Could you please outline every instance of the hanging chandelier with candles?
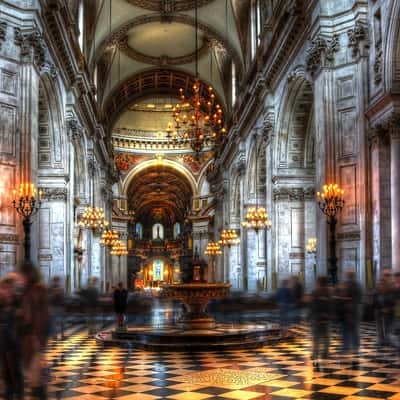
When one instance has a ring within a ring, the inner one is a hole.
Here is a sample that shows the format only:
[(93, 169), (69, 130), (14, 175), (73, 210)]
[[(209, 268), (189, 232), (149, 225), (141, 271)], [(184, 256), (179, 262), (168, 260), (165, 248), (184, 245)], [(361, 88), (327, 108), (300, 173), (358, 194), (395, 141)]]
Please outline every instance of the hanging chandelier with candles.
[(173, 115), (174, 123), (170, 122), (166, 130), (167, 139), (175, 145), (189, 142), (192, 149), (198, 154), (205, 148), (211, 147), (222, 140), (227, 131), (224, 125), (224, 119), (222, 106), (218, 103), (212, 85), (206, 89), (202, 86), (199, 79), (198, 64), (199, 53), (198, 42), (198, 19), (197, 0), (195, 0), (195, 81), (190, 90), (186, 92), (183, 88), (179, 88), (179, 98), (180, 102), (173, 108)]
[(208, 243), (204, 254), (207, 256), (211, 256), (211, 257), (219, 255), (223, 254), (222, 253), (221, 247), (219, 243), (217, 242), (210, 241)]
[(114, 245), (115, 241), (119, 239), (119, 233), (115, 230), (109, 229), (107, 229), (103, 231), (101, 238), (100, 245), (107, 247), (111, 247)]
[(318, 205), (322, 212), (329, 218), (335, 217), (338, 212), (341, 211), (344, 205), (344, 190), (340, 188), (337, 184), (323, 185), (323, 192), (317, 192), (317, 199)]
[(103, 208), (97, 207), (86, 207), (82, 215), (79, 225), (84, 228), (89, 229), (94, 231), (107, 228), (109, 224), (105, 219), (105, 214)]
[(116, 240), (114, 243), (110, 252), (111, 255), (115, 255), (119, 257), (123, 256), (128, 255), (128, 251), (125, 244), (120, 240)]
[(227, 246), (229, 248), (234, 245), (238, 245), (240, 243), (240, 239), (236, 230), (232, 229), (224, 229), (221, 233), (220, 239), (218, 243), (223, 246)]

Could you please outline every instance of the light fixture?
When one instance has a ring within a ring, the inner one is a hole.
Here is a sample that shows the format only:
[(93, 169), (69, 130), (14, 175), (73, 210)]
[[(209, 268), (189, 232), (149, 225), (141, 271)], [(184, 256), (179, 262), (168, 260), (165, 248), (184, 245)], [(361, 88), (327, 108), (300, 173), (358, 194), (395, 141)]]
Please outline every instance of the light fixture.
[(13, 195), (13, 199), (12, 204), (17, 213), (22, 216), (22, 221), (25, 235), (24, 240), (24, 253), (25, 260), (30, 260), (30, 253), (31, 243), (30, 239), (31, 217), (35, 215), (39, 210), (41, 206), (42, 193), (41, 189), (38, 193), (33, 183), (21, 183), (18, 196), (17, 198), (17, 190), (15, 189), (12, 191)]
[(115, 230), (109, 229), (107, 229), (103, 231), (101, 238), (100, 245), (103, 246), (107, 247), (111, 247), (114, 245), (115, 241), (119, 239), (119, 233)]
[(110, 252), (111, 255), (115, 255), (119, 257), (123, 256), (128, 255), (128, 251), (125, 244), (120, 240), (116, 240), (114, 243)]
[(242, 223), (242, 226), (246, 229), (252, 229), (258, 234), (259, 230), (269, 230), (272, 226), (272, 222), (268, 219), (268, 215), (265, 208), (258, 206), (258, 154), (257, 135), (255, 135), (255, 189), (256, 205), (249, 207), (246, 214), (245, 219)]
[(221, 233), (220, 239), (218, 242), (220, 245), (225, 246), (229, 248), (234, 245), (238, 245), (240, 243), (240, 239), (236, 230), (232, 229), (224, 229)]
[(207, 256), (214, 257), (222, 254), (222, 252), (220, 244), (217, 242), (210, 241), (208, 243), (204, 254)]
[(82, 228), (90, 229), (90, 230), (94, 231), (107, 228), (109, 224), (105, 219), (105, 214), (103, 208), (97, 207), (86, 207), (81, 217), (79, 224)]
[(199, 78), (198, 65), (199, 52), (198, 45), (198, 13), (197, 0), (195, 0), (195, 81), (190, 91), (185, 93), (184, 87), (179, 89), (179, 97), (180, 103), (176, 104), (172, 110), (175, 127), (170, 121), (166, 130), (167, 138), (175, 145), (185, 143), (189, 143), (192, 149), (198, 154), (205, 148), (214, 146), (227, 131), (224, 125), (224, 119), (222, 106), (218, 103), (212, 85), (205, 88), (201, 85)]
[(325, 186), (324, 184), (322, 193), (317, 191), (317, 200), (319, 208), (327, 218), (327, 222), (330, 228), (329, 245), (330, 249), (329, 260), (329, 272), (332, 284), (337, 284), (337, 268), (336, 245), (336, 234), (337, 214), (341, 211), (344, 206), (344, 190), (339, 187), (338, 184), (330, 184)]
[(309, 238), (307, 243), (306, 248), (307, 253), (311, 254), (315, 254), (316, 253), (317, 239), (315, 238)]

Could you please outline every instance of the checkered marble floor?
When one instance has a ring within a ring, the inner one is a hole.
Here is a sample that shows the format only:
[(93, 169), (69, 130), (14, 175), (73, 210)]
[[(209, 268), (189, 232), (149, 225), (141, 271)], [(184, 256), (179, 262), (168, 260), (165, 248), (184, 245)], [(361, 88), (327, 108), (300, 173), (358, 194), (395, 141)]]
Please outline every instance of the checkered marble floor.
[(318, 399), (322, 400), (349, 399), (400, 399), (400, 361), (396, 353), (390, 348), (376, 348), (375, 343), (375, 331), (372, 325), (364, 325), (362, 329), (362, 344), (360, 354), (356, 359), (339, 354), (339, 343), (335, 334), (331, 343), (331, 358), (321, 363), (317, 369), (310, 360), (311, 341), (307, 327), (300, 327), (298, 336), (294, 339), (257, 349), (220, 352), (182, 353), (159, 353), (119, 348), (103, 348), (83, 331), (75, 330), (63, 341), (51, 341), (48, 348), (47, 357), (51, 371), (50, 398), (82, 400), (99, 400), (112, 398), (122, 400), (132, 400), (175, 399), (179, 400), (252, 399)]

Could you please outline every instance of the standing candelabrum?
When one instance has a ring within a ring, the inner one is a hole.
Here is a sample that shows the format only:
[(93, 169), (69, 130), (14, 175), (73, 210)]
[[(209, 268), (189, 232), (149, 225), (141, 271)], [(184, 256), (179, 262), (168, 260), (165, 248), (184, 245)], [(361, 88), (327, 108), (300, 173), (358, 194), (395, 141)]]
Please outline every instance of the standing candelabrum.
[(338, 282), (337, 275), (337, 268), (336, 245), (336, 235), (337, 215), (342, 209), (345, 202), (343, 198), (344, 196), (344, 191), (336, 184), (323, 185), (323, 192), (317, 192), (317, 199), (319, 207), (326, 217), (330, 232), (329, 239), (329, 244), (330, 252), (328, 262), (329, 260), (329, 272), (333, 286)]
[(314, 260), (313, 267), (313, 271), (314, 279), (315, 281), (317, 273), (316, 270), (316, 263), (317, 239), (315, 238), (309, 238), (307, 243), (306, 248), (307, 253), (313, 255), (313, 262)]
[(215, 264), (216, 258), (218, 255), (222, 255), (221, 245), (217, 242), (210, 241), (208, 243), (204, 254), (209, 257), (210, 257), (211, 261), (212, 272), (211, 281), (213, 283), (215, 283), (216, 279), (215, 278)]
[(118, 256), (118, 281), (121, 281), (121, 256), (125, 256), (129, 253), (124, 243), (120, 240), (115, 240), (113, 244), (111, 249), (110, 254)]
[(12, 205), (20, 216), (21, 214), (24, 231), (24, 259), (29, 262), (30, 258), (30, 253), (31, 245), (30, 234), (30, 230), (32, 222), (31, 219), (39, 210), (41, 206), (42, 193), (41, 189), (38, 193), (33, 183), (21, 183), (18, 195), (16, 189), (13, 190), (13, 198)]

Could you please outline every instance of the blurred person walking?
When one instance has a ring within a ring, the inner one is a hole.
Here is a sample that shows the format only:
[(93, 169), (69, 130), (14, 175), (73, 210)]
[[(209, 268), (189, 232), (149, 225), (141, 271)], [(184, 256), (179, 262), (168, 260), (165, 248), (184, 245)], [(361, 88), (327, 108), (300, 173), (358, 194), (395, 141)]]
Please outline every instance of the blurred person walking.
[(375, 311), (376, 326), (377, 334), (377, 345), (381, 346), (390, 344), (390, 337), (392, 330), (393, 319), (394, 315), (395, 295), (395, 290), (392, 279), (392, 274), (390, 269), (383, 269), (378, 286), (374, 294), (374, 298), (373, 302)]
[(127, 303), (128, 293), (126, 289), (124, 289), (123, 284), (122, 282), (119, 282), (118, 286), (114, 291), (113, 297), (114, 303), (114, 309), (117, 316), (117, 324), (119, 329), (123, 328), (124, 326), (124, 318), (127, 306)]
[(303, 306), (303, 302), (304, 290), (303, 285), (298, 275), (292, 277), (290, 281), (291, 301), (292, 301), (291, 308), (291, 323), (297, 324), (301, 322), (301, 314)]
[(316, 282), (316, 286), (311, 295), (310, 304), (310, 314), (311, 328), (313, 340), (312, 358), (314, 366), (318, 366), (320, 358), (325, 359), (329, 358), (330, 330), (330, 326), (332, 314), (332, 301), (331, 290), (328, 284), (328, 278), (319, 276)]
[(16, 283), (12, 276), (9, 275), (0, 281), (0, 353), (1, 371), (4, 383), (4, 399), (8, 400), (24, 398), (24, 383), (22, 369), (21, 349), (20, 326), (17, 311), (17, 300), (14, 290)]
[(338, 286), (336, 293), (336, 310), (337, 316), (340, 326), (342, 336), (343, 352), (346, 353), (352, 352), (354, 355), (358, 354), (360, 343), (360, 329), (361, 315), (362, 293), (361, 285), (357, 282), (355, 272), (349, 269), (346, 273), (346, 279), (342, 284)]
[(57, 340), (58, 336), (58, 333), (60, 333), (60, 339), (63, 340), (64, 338), (64, 315), (65, 299), (64, 290), (61, 284), (61, 280), (59, 276), (55, 276), (52, 280), (51, 284), (49, 288), (49, 296), (51, 309), (52, 323), (52, 334)]
[(96, 333), (96, 321), (98, 309), (99, 293), (97, 286), (97, 277), (93, 277), (89, 279), (87, 290), (86, 288), (85, 293), (85, 298), (87, 309), (86, 308), (87, 316), (88, 334), (92, 334)]
[(47, 289), (41, 281), (40, 273), (36, 267), (30, 262), (24, 262), (21, 267), (21, 274), (25, 281), (25, 289), (22, 295), (21, 302), (21, 318), (22, 340), (22, 357), (28, 383), (31, 389), (31, 397), (43, 400), (47, 398), (47, 368), (43, 352), (46, 346), (50, 329), (50, 315), (48, 295)]
[(283, 279), (281, 283), (281, 287), (277, 291), (276, 297), (279, 309), (281, 335), (283, 338), (287, 337), (289, 328), (290, 315), (292, 302), (292, 293), (289, 287), (289, 279)]

